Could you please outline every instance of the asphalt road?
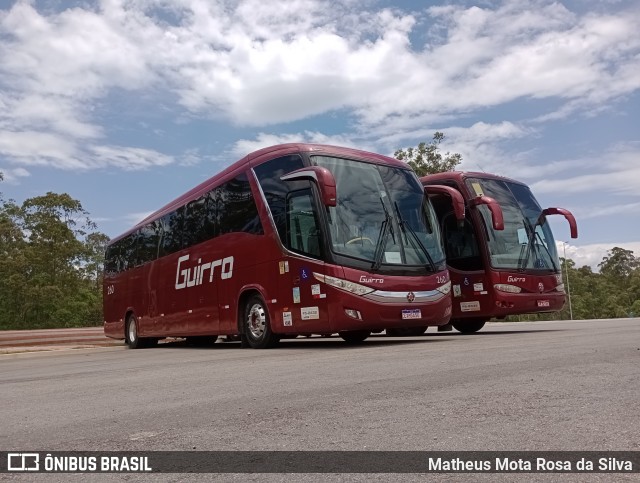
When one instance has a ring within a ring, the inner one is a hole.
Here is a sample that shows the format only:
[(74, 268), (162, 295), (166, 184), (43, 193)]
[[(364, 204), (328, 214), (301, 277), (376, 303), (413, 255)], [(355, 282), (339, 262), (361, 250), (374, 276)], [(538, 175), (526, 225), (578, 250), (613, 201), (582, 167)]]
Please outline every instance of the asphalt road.
[[(273, 350), (243, 350), (238, 343), (217, 344), (209, 348), (193, 348), (177, 342), (142, 351), (116, 347), (42, 353), (0, 355), (0, 449), (51, 451), (83, 450), (102, 451), (127, 450), (402, 450), (431, 451), (478, 450), (529, 450), (640, 451), (640, 318), (590, 321), (489, 324), (476, 335), (427, 332), (426, 336), (411, 338), (372, 337), (359, 347), (349, 347), (340, 338), (287, 340)], [(578, 475), (574, 481), (620, 481), (633, 475)], [(220, 475), (220, 481), (258, 481), (259, 475)], [(556, 481), (560, 475), (528, 475), (536, 481)], [(60, 475), (60, 481), (87, 480), (79, 475)], [(151, 475), (160, 481), (181, 481), (185, 478)], [(327, 481), (331, 475), (311, 475), (307, 481)], [(474, 480), (494, 481), (498, 475), (475, 475)], [(266, 480), (279, 481), (284, 476), (263, 475)], [(362, 482), (386, 477), (368, 475)], [(344, 475), (334, 475), (332, 481), (344, 481)], [(405, 475), (403, 479), (421, 481), (417, 476)], [(514, 474), (501, 476), (513, 482)], [(465, 478), (453, 475), (451, 482)]]

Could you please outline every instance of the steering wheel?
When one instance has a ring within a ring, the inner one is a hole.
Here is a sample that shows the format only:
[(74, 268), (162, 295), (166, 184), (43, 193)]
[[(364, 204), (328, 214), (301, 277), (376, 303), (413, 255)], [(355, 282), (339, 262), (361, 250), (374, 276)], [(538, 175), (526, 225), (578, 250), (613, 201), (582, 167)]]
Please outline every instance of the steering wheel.
[(366, 242), (372, 245), (374, 245), (373, 241), (369, 238), (367, 237), (356, 237), (346, 242), (345, 245), (347, 245), (357, 243), (361, 243)]

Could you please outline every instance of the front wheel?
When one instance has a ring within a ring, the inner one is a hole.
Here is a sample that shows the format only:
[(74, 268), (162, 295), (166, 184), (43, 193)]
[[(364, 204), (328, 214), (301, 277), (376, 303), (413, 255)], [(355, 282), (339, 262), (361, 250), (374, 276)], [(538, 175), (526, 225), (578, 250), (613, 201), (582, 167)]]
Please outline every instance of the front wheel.
[(469, 334), (477, 332), (483, 328), (487, 320), (481, 319), (470, 319), (466, 320), (462, 319), (462, 320), (453, 321), (452, 324), (454, 328), (463, 334)]
[(279, 336), (275, 334), (271, 331), (269, 316), (263, 299), (256, 295), (249, 298), (244, 307), (242, 340), (250, 347), (256, 349), (262, 349), (274, 347), (279, 341)]
[(350, 344), (357, 344), (362, 342), (370, 336), (371, 332), (364, 330), (358, 330), (356, 331), (347, 331), (339, 332), (339, 336), (346, 342)]

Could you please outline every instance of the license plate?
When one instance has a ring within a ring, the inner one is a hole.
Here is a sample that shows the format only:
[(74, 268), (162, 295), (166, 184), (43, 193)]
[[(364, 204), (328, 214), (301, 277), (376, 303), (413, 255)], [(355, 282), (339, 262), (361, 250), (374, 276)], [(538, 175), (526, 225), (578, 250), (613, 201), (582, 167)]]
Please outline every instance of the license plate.
[(419, 309), (403, 309), (402, 312), (402, 319), (420, 319), (421, 317), (421, 310)]
[(548, 300), (538, 300), (537, 302), (537, 306), (540, 307), (549, 307), (550, 305), (550, 301)]

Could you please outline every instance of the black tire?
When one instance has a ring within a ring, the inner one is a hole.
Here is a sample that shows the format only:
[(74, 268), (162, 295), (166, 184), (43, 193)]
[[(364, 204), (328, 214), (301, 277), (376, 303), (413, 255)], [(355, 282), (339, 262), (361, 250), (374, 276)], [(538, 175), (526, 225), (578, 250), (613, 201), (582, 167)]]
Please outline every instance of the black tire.
[(247, 346), (256, 349), (264, 349), (274, 347), (279, 341), (279, 336), (273, 333), (270, 326), (270, 319), (266, 305), (260, 296), (254, 295), (248, 299), (244, 306), (242, 323), (243, 325), (242, 338), (243, 346)]
[(425, 325), (420, 327), (398, 328), (386, 329), (386, 335), (393, 337), (411, 337), (423, 335), (426, 332), (427, 328)]
[(191, 336), (186, 338), (187, 344), (192, 346), (199, 347), (208, 347), (214, 345), (218, 338), (217, 334), (210, 336)]
[(451, 321), (454, 328), (463, 334), (470, 334), (475, 333), (482, 329), (486, 323), (486, 319), (466, 319), (468, 320), (461, 319), (463, 320)]
[(130, 349), (134, 349), (147, 348), (156, 346), (158, 342), (158, 338), (142, 338), (138, 336), (138, 324), (137, 317), (132, 314), (128, 317), (125, 329), (125, 342)]
[(371, 331), (361, 330), (355, 331), (347, 331), (339, 332), (339, 336), (346, 342), (349, 344), (357, 344), (361, 343), (365, 340), (371, 335)]

